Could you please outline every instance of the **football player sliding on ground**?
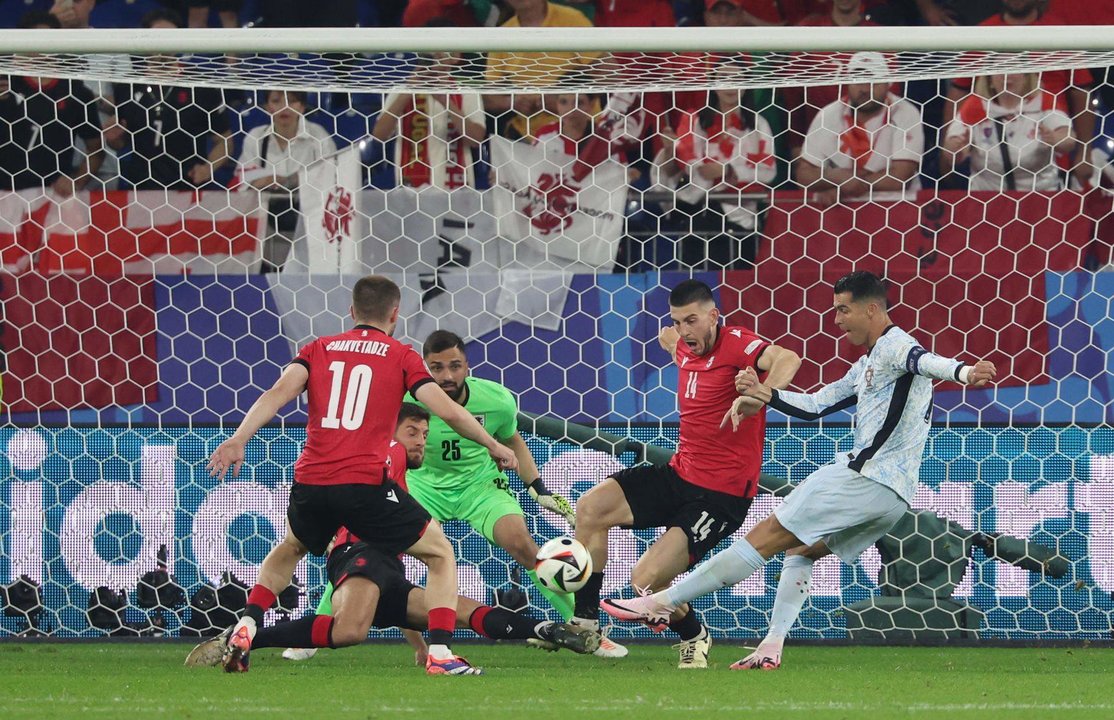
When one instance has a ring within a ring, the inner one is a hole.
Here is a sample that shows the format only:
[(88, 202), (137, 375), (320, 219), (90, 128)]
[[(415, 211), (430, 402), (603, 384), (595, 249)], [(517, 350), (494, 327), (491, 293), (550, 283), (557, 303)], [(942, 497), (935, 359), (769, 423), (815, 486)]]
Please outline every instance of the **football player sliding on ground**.
[[(439, 522), (462, 519), (492, 544), (506, 550), (512, 558), (526, 569), (529, 577), (565, 621), (573, 615), (573, 596), (548, 588), (538, 581), (535, 569), (538, 547), (525, 522), (522, 508), (509, 487), (508, 478), (481, 446), (464, 437), (438, 418), (431, 417), (428, 433), (434, 451), (418, 465), (411, 465), (406, 490)], [(545, 488), (530, 450), (517, 431), (517, 401), (502, 384), (471, 376), (462, 338), (448, 331), (438, 330), (430, 334), (423, 345), (423, 357), (434, 379), (450, 398), (472, 415), (494, 436), (511, 448), (518, 460), (519, 472), (529, 493), (541, 507), (564, 517), (572, 525), (576, 522), (573, 510), (563, 497), (551, 493)], [(605, 657), (621, 657), (627, 654), (626, 648), (605, 638), (595, 654)], [(317, 609), (318, 616), (331, 614), (331, 585), (326, 590)], [(293, 660), (307, 659), (313, 654), (292, 649), (283, 656)]]
[(687, 578), (665, 590), (628, 600), (604, 600), (602, 608), (617, 619), (664, 627), (673, 612), (692, 600), (740, 582), (760, 571), (771, 556), (787, 550), (770, 626), (778, 630), (751, 655), (732, 665), (732, 669), (774, 669), (781, 664), (782, 640), (801, 610), (814, 561), (833, 553), (852, 565), (862, 552), (883, 537), (908, 510), (918, 485), (920, 467), (930, 427), (934, 378), (980, 388), (995, 379), (996, 367), (986, 360), (969, 364), (926, 351), (912, 336), (890, 322), (885, 285), (876, 275), (859, 271), (839, 279), (834, 286), (834, 309), (837, 325), (852, 345), (868, 348), (844, 377), (812, 394), (775, 389), (760, 380), (752, 368), (746, 368), (736, 376), (736, 389), (743, 395), (724, 417), (723, 423), (738, 424), (741, 410), (754, 401), (808, 421), (856, 405), (853, 450), (837, 454), (832, 463), (818, 469), (790, 493), (785, 502), (741, 539), (696, 568)]
[[(343, 528), (338, 534), (328, 558), (327, 573), (334, 590), (332, 597), (332, 616), (320, 614), (258, 630), (251, 649), (287, 646), (289, 652), (349, 646), (364, 642), (371, 627), (383, 628), (400, 627), (415, 650), (416, 663), (426, 666), (427, 646), (419, 631), (427, 629), (428, 605), (425, 590), (407, 581), (401, 561), (361, 541)], [(536, 619), (525, 614), (487, 606), (465, 597), (458, 597), (456, 626), (493, 639), (524, 639), (550, 651), (565, 648), (581, 653), (594, 653), (601, 643), (598, 633), (586, 628)], [(389, 475), (402, 489), (406, 487), (405, 472), (422, 464), (429, 425), (430, 414), (415, 404), (403, 403), (389, 455)], [(187, 658), (186, 664), (192, 666), (212, 666), (220, 663), (230, 629), (222, 635), (197, 645)], [(481, 674), (483, 670), (465, 665), (462, 674)]]

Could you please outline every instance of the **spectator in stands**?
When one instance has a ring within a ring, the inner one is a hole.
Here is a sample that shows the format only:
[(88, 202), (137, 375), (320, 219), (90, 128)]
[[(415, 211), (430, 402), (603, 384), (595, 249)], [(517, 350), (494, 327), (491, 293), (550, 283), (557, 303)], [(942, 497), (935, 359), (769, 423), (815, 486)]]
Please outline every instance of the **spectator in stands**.
[[(767, 192), (776, 174), (773, 136), (768, 122), (752, 108), (747, 92), (736, 90), (708, 91), (705, 106), (697, 112), (683, 114), (677, 133), (667, 132), (653, 166), (658, 185), (676, 191), (674, 215), (681, 227), (679, 259), (685, 268), (711, 270), (751, 267), (757, 255), (757, 200), (740, 198), (739, 193)], [(729, 196), (716, 199), (713, 194)]]
[[(689, 77), (696, 81), (703, 80), (706, 75), (712, 73), (717, 66), (730, 62), (737, 61), (739, 55), (731, 53), (715, 53), (689, 52), (668, 60), (664, 66), (674, 71), (676, 77), (682, 79)], [(743, 0), (704, 0), (704, 26), (717, 28), (736, 27), (742, 24), (743, 18), (741, 7)], [(664, 130), (675, 127), (680, 123), (680, 113), (692, 113), (700, 110), (707, 98), (706, 92), (699, 90), (673, 92), (672, 111), (666, 120)]]
[(96, 5), (96, 0), (55, 0), (49, 11), (54, 16), (58, 19), (61, 28), (70, 29), (84, 29), (90, 27), (90, 16)]
[(755, 26), (760, 27), (794, 25), (810, 14), (821, 10), (822, 0), (740, 0), (736, 4), (739, 10), (738, 24), (746, 26)]
[[(1075, 137), (1083, 142), (1076, 148), (1085, 148), (1095, 134), (1096, 119), (1090, 108), (1090, 91), (1094, 83), (1093, 74), (1087, 69), (1048, 71), (1041, 74), (1041, 87), (1064, 100), (1064, 107), (1073, 124)], [(1001, 0), (1000, 12), (984, 20), (980, 26), (1069, 25), (1069, 20), (1057, 14), (1058, 3), (1050, 3), (1045, 0)], [(944, 127), (949, 126), (959, 104), (971, 91), (973, 81), (970, 77), (953, 79), (944, 111)], [(1091, 172), (1090, 166), (1082, 159), (1080, 152), (1073, 156), (1064, 156), (1064, 164), (1083, 181), (1089, 180)], [(1095, 8), (1095, 17), (1108, 17), (1110, 13)], [(1104, 3), (1087, 3), (1088, 6), (1100, 6)]]
[[(432, 186), (448, 190), (464, 186), (475, 187), (475, 181), (471, 150), (483, 141), (486, 132), (484, 115), (479, 96), (473, 93), (416, 94), (408, 93), (391, 93), (386, 99), (372, 131), (373, 138), (385, 143), (393, 138), (397, 185), (417, 188)], [(422, 79), (432, 82), (451, 80), (454, 69), (463, 58), (453, 53), (436, 53), (426, 59), (427, 66), (419, 71)]]
[[(807, 189), (806, 201), (821, 207), (851, 200), (876, 198), (878, 193), (894, 193), (901, 198), (901, 192), (920, 189), (919, 168), (924, 149), (924, 135), (920, 112), (910, 103), (892, 93), (889, 80), (874, 83), (854, 82), (843, 85), (844, 96), (821, 109), (809, 127), (800, 156), (795, 162), (795, 179)], [(848, 61), (847, 74), (859, 77), (883, 77), (890, 73), (885, 56), (876, 52), (857, 52)]]
[[(0, 189), (49, 188), (58, 198), (68, 198), (85, 187), (96, 173), (102, 159), (102, 142), (95, 96), (81, 81), (33, 76), (0, 77)], [(59, 29), (61, 24), (51, 13), (32, 11), (21, 17), (20, 29)]]
[(333, 138), (323, 126), (304, 119), (308, 105), (305, 93), (300, 91), (269, 90), (264, 106), (271, 118), (271, 123), (251, 129), (245, 136), (237, 173), (238, 180), (268, 193), (268, 232), (263, 245), (263, 272), (278, 271), (285, 262), (295, 239), (299, 210), (298, 192), (299, 172), (322, 157), (335, 153), (337, 149)]
[(236, 28), (240, 26), (239, 15), (243, 5), (242, 0), (184, 0), (188, 10), (186, 15), (189, 28), (205, 28), (209, 26), (209, 16), (211, 10), (216, 10), (221, 27), (227, 29)]
[[(123, 179), (136, 189), (190, 190), (202, 187), (212, 181), (214, 172), (229, 161), (232, 147), (231, 133), (221, 90), (201, 87), (147, 85), (143, 84), (117, 86), (116, 120), (105, 129), (106, 141), (118, 151), (130, 146), (130, 153), (121, 156), (121, 172)], [(153, 29), (180, 28), (181, 17), (169, 10), (156, 10), (144, 17), (143, 27)], [(162, 75), (182, 70), (181, 58), (166, 56), (151, 56), (143, 60), (157, 67)]]
[(1071, 132), (1071, 123), (1060, 102), (1050, 93), (1040, 88), (1035, 72), (981, 77), (976, 80), (974, 93), (963, 101), (958, 115), (948, 128), (941, 160), (943, 173), (970, 158), (970, 189), (999, 191), (1012, 190), (1056, 190), (1062, 187), (1061, 176), (1053, 155), (1073, 152), (1076, 144)]
[[(329, 0), (325, 2), (309, 2), (305, 0), (259, 0), (260, 23), (265, 27), (355, 27), (359, 20), (358, 0)], [(380, 4), (379, 14), (395, 14), (396, 7), (401, 4), (393, 0), (383, 0)], [(386, 25), (395, 25), (400, 24), (387, 21), (379, 24)], [(399, 20), (401, 18), (401, 8), (397, 8)]]
[[(539, 128), (533, 142), (541, 148), (544, 161), (563, 185), (578, 188), (588, 181), (589, 175), (607, 161), (612, 160), (626, 167), (626, 152), (643, 137), (646, 120), (644, 111), (638, 107), (636, 93), (615, 93), (600, 110), (603, 100), (590, 93), (550, 93), (545, 96), (545, 111), (556, 119), (553, 123)], [(596, 272), (600, 268), (574, 259), (560, 258), (550, 252), (538, 250), (525, 243), (515, 245), (514, 264), (533, 269), (559, 269), (571, 272)], [(624, 186), (630, 180), (628, 176), (617, 179)], [(548, 193), (559, 194), (552, 187)], [(596, 188), (601, 192), (609, 192), (602, 188)]]
[[(90, 29), (92, 13), (96, 4), (94, 0), (55, 0), (49, 11), (58, 21), (62, 29)], [(130, 74), (132, 65), (128, 55), (117, 53), (96, 53), (83, 56), (92, 77), (125, 76)], [(120, 171), (118, 160), (112, 149), (102, 145), (99, 155), (101, 160), (95, 176), (90, 181), (92, 188), (114, 189), (119, 179)], [(114, 115), (114, 85), (108, 81), (90, 79), (83, 81), (96, 98), (99, 117), (98, 127), (105, 127)], [(85, 152), (89, 151), (79, 136), (79, 149)]]
[(595, 13), (593, 23), (599, 27), (674, 27), (676, 22), (672, 3), (667, 0), (568, 0), (571, 4), (580, 5), (594, 4)]
[[(469, 27), (478, 26), (493, 27), (499, 23), (499, 6), (489, 0), (410, 0), (407, 4), (402, 17), (402, 26), (408, 27), (450, 26), (457, 27)], [(435, 20), (437, 25), (431, 25)]]
[[(552, 85), (567, 77), (570, 72), (583, 71), (595, 57), (584, 54), (560, 53), (516, 53), (494, 52), (488, 56), (487, 79), (496, 83), (502, 82), (532, 85)], [(515, 92), (510, 94), (484, 94), (485, 111), (495, 116), (499, 134), (514, 138), (532, 138), (540, 127), (552, 124), (558, 119), (544, 109), (541, 94)], [(579, 10), (542, 0), (507, 0), (516, 14), (501, 26), (507, 28), (532, 27), (591, 27), (592, 23)]]
[[(793, 155), (798, 154), (808, 128), (819, 110), (840, 97), (840, 85), (830, 85), (803, 87), (786, 87), (780, 93), (780, 103), (789, 114), (789, 132), (788, 144)], [(877, 26), (866, 11), (861, 0), (833, 0), (826, 12), (812, 14), (797, 23), (802, 27), (844, 27)], [(837, 74), (848, 58), (848, 54), (828, 53), (809, 53), (795, 60), (800, 63), (807, 63), (810, 72)]]

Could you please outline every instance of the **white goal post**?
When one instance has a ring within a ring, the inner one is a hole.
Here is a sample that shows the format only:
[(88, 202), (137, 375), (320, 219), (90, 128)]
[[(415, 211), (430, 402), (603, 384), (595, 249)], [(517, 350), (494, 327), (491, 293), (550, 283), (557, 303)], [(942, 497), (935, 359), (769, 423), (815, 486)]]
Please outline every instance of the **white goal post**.
[[(66, 54), (232, 54), (212, 61), (196, 63), (172, 78), (178, 83), (234, 87), (252, 86), (267, 80), (265, 65), (251, 60), (251, 56), (298, 53), (306, 57), (330, 55), (333, 60), (325, 66), (274, 64), (271, 80), (293, 88), (327, 92), (367, 92), (429, 88), (420, 72), (409, 78), (360, 67), (360, 58), (381, 54), (450, 52), (467, 53), (560, 53), (563, 57), (621, 55), (621, 61), (614, 65), (605, 62), (591, 73), (552, 78), (546, 89), (594, 92), (712, 87), (774, 87), (830, 83), (830, 69), (806, 62), (809, 54), (863, 51), (888, 53), (892, 80), (898, 81), (1027, 70), (1036, 71), (1114, 65), (1114, 43), (1108, 28), (1097, 26), (1051, 26), (1043, 27), (905, 27), (897, 40), (891, 27), (826, 28), (490, 28), (384, 28), (121, 30), (0, 30), (0, 45), (8, 54), (0, 56), (0, 72), (48, 72), (58, 76), (91, 79), (85, 63)], [(737, 53), (745, 62), (730, 71), (712, 74), (661, 72), (662, 57), (695, 53)], [(537, 79), (508, 77), (490, 83), (473, 76), (462, 89), (484, 93), (539, 90)], [(137, 66), (126, 76), (113, 75), (111, 70), (97, 79), (118, 82), (130, 80), (155, 81), (172, 79), (157, 68)], [(351, 56), (347, 68), (338, 54)]]

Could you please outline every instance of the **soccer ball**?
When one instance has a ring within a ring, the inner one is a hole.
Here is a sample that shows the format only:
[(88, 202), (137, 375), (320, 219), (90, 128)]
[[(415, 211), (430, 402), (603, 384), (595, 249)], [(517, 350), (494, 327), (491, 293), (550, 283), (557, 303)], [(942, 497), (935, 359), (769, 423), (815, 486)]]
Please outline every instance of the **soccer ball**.
[(581, 543), (572, 538), (565, 536), (548, 541), (539, 549), (535, 570), (540, 584), (551, 591), (566, 593), (575, 592), (585, 585), (592, 571), (591, 556)]

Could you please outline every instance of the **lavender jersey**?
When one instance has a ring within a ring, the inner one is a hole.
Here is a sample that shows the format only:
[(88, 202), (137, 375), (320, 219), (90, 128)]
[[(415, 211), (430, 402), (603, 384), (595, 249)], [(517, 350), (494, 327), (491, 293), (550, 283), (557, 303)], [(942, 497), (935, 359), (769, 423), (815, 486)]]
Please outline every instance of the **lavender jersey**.
[(851, 452), (838, 454), (834, 462), (847, 467), (874, 481), (891, 488), (908, 503), (914, 498), (919, 478), (919, 472), (930, 426), (932, 405), (932, 379), (958, 381), (964, 363), (928, 352), (908, 333), (891, 324), (883, 333), (869, 353), (858, 360), (843, 378), (811, 394), (776, 390), (768, 406), (790, 416), (811, 420), (857, 405), (854, 417), (854, 446)]

